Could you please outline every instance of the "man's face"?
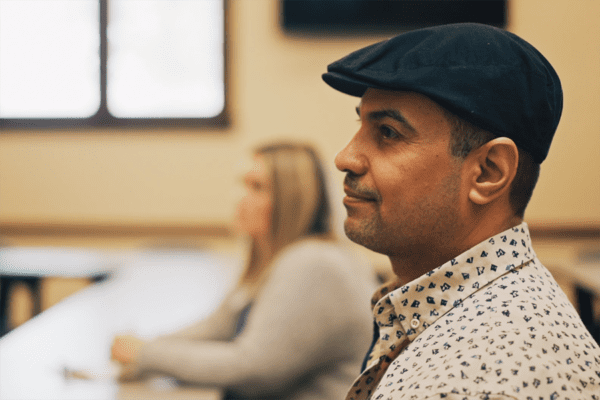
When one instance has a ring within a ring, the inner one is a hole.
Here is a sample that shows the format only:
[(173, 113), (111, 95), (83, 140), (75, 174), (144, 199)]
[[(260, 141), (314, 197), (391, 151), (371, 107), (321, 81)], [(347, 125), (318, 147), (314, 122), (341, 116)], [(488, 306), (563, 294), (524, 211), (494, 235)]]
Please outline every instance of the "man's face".
[(397, 92), (368, 89), (362, 98), (358, 111), (360, 118), (360, 128), (350, 142), (336, 157), (335, 163), (338, 169), (347, 173), (343, 188), (347, 195), (343, 201), (348, 213), (344, 229), (350, 239), (366, 247), (389, 256), (408, 256), (425, 252), (447, 251), (443, 247), (452, 245), (461, 223), (460, 210), (460, 194), (461, 190), (460, 161), (450, 155), (450, 126), (440, 106), (425, 96), (411, 92)]

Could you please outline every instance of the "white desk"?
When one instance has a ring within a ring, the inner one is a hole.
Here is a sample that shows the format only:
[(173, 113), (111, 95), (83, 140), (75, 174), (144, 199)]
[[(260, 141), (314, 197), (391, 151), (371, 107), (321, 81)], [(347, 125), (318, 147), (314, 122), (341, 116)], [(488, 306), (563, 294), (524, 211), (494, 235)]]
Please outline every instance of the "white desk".
[(100, 250), (64, 247), (0, 247), (0, 274), (18, 276), (52, 276), (75, 277), (99, 275), (109, 273), (122, 263), (122, 259), (118, 254)]
[(118, 386), (110, 377), (90, 381), (64, 378), (64, 369), (91, 371), (107, 371), (109, 366), (110, 346), (115, 334), (128, 332), (149, 338), (175, 330), (209, 314), (217, 305), (226, 291), (234, 282), (240, 267), (239, 263), (203, 253), (179, 251), (143, 252), (130, 257), (135, 260), (116, 270), (109, 279), (91, 286), (68, 298), (5, 335), (0, 341), (0, 400), (32, 399), (95, 399), (164, 398), (195, 398), (218, 399), (220, 391), (191, 387), (165, 388), (153, 383)]
[(105, 278), (121, 264), (123, 260), (116, 254), (89, 249), (73, 248), (31, 247), (0, 247), (0, 337), (8, 331), (8, 295), (11, 287), (18, 282), (28, 285), (32, 293), (33, 301), (33, 314), (37, 315), (41, 310), (40, 297), (40, 281), (46, 277), (73, 277), (88, 278), (95, 282)]

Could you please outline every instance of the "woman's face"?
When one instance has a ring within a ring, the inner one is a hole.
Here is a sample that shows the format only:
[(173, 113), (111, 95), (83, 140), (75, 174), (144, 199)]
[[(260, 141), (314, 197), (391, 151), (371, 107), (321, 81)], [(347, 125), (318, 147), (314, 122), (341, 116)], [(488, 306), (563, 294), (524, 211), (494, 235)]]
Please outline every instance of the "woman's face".
[(238, 227), (245, 233), (255, 239), (263, 239), (269, 237), (271, 233), (273, 205), (273, 192), (272, 183), (263, 158), (259, 156), (255, 156), (253, 166), (244, 176), (245, 195), (238, 204), (237, 217)]

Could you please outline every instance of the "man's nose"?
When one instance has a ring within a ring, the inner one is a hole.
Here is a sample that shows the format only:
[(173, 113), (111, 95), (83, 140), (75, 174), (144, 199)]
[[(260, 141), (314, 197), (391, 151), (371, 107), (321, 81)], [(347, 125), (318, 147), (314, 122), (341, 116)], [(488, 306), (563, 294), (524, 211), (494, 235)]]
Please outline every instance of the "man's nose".
[(367, 169), (367, 161), (357, 139), (357, 135), (355, 135), (349, 143), (335, 156), (335, 164), (338, 170), (356, 175), (363, 175)]

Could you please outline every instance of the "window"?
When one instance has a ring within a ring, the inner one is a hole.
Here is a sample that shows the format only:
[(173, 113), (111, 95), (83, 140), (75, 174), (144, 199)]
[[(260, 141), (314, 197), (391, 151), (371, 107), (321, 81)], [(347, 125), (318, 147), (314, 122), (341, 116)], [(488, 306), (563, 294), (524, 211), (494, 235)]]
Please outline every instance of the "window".
[(225, 45), (225, 0), (0, 0), (0, 127), (131, 126), (226, 125)]

